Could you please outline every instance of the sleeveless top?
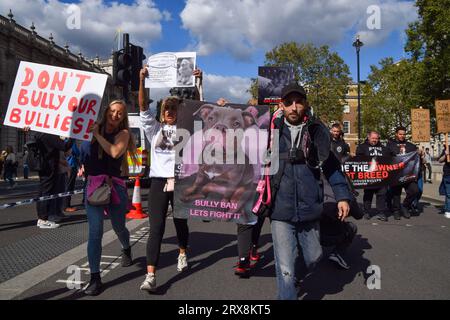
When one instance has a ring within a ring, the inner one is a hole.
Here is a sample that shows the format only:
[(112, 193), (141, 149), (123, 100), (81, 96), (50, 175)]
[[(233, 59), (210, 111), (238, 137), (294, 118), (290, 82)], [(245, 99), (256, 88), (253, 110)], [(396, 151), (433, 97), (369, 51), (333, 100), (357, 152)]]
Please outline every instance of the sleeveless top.
[[(120, 158), (114, 159), (103, 150), (101, 159), (99, 159), (99, 154), (98, 152), (101, 147), (97, 141), (90, 144), (90, 150), (89, 155), (86, 160), (85, 166), (85, 170), (88, 175), (94, 176), (99, 175), (107, 175), (113, 177), (121, 177), (121, 169), (123, 158), (126, 154), (125, 152)], [(108, 142), (113, 143), (116, 135), (120, 132), (109, 133), (111, 134), (105, 132), (103, 136)]]

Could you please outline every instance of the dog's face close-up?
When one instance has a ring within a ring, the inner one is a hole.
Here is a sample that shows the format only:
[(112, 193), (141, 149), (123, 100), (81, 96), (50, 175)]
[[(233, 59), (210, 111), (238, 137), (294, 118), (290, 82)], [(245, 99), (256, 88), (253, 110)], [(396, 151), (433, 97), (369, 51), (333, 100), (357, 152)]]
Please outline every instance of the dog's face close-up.
[(204, 130), (213, 129), (223, 131), (230, 129), (234, 130), (239, 129), (245, 129), (252, 125), (256, 123), (254, 116), (249, 112), (240, 110), (242, 109), (226, 107), (215, 106), (210, 104), (205, 104), (198, 110), (193, 114), (195, 115), (199, 114), (203, 121), (205, 125)]

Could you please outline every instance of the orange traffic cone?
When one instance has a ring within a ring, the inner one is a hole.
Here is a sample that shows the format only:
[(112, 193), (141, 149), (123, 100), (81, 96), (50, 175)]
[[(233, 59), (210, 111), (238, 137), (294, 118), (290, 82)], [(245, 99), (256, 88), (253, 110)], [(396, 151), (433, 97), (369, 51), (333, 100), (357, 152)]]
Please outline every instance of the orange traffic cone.
[(126, 216), (126, 218), (131, 219), (142, 219), (148, 217), (148, 215), (143, 212), (142, 207), (141, 199), (140, 186), (140, 182), (139, 177), (140, 176), (136, 177), (136, 180), (134, 188), (132, 201), (132, 205), (135, 209), (130, 210)]

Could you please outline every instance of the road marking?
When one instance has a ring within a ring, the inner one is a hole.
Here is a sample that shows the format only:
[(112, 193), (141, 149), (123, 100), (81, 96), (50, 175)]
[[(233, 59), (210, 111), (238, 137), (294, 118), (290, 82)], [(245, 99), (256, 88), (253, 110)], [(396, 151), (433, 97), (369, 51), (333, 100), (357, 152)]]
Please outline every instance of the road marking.
[[(113, 261), (123, 258), (120, 256), (113, 256), (103, 255), (101, 260), (108, 259), (112, 259), (114, 260), (109, 262), (105, 261), (100, 261), (100, 266), (105, 265), (107, 266), (101, 271), (101, 277), (105, 276), (119, 265), (119, 263)], [(130, 234), (130, 241), (132, 246), (137, 243), (141, 243), (143, 238), (148, 237), (149, 227), (144, 227)], [(66, 283), (66, 287), (70, 290), (77, 290), (81, 289), (80, 285), (85, 283), (87, 284), (90, 280), (82, 281), (76, 281), (72, 280), (73, 276), (69, 276), (69, 279), (60, 279), (56, 280), (56, 283)], [(86, 271), (83, 275), (90, 276), (89, 262), (85, 262), (82, 266), (77, 268), (77, 270)]]
[[(9, 300), (14, 298), (36, 285), (59, 272), (66, 270), (67, 266), (72, 264), (87, 256), (86, 255), (86, 249), (87, 241), (57, 257), (19, 275), (0, 284), (0, 300)], [(103, 247), (118, 239), (114, 231), (112, 229), (103, 235)], [(127, 227), (129, 230), (133, 230), (145, 223), (148, 223), (147, 220), (132, 220), (127, 222)]]
[(62, 283), (76, 285), (82, 285), (86, 283), (83, 281), (66, 280), (58, 280), (56, 282), (58, 283)]

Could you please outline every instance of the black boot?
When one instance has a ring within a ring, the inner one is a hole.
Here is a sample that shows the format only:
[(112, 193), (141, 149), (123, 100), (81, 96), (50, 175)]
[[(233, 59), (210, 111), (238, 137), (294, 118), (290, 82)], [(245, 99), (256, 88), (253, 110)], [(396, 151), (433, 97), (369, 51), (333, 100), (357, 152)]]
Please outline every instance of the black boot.
[(133, 264), (131, 252), (131, 247), (130, 247), (126, 249), (122, 249), (122, 267), (127, 267), (132, 265)]
[(100, 273), (91, 273), (91, 278), (89, 284), (84, 291), (84, 292), (86, 295), (95, 296), (101, 293), (102, 281), (101, 283)]

